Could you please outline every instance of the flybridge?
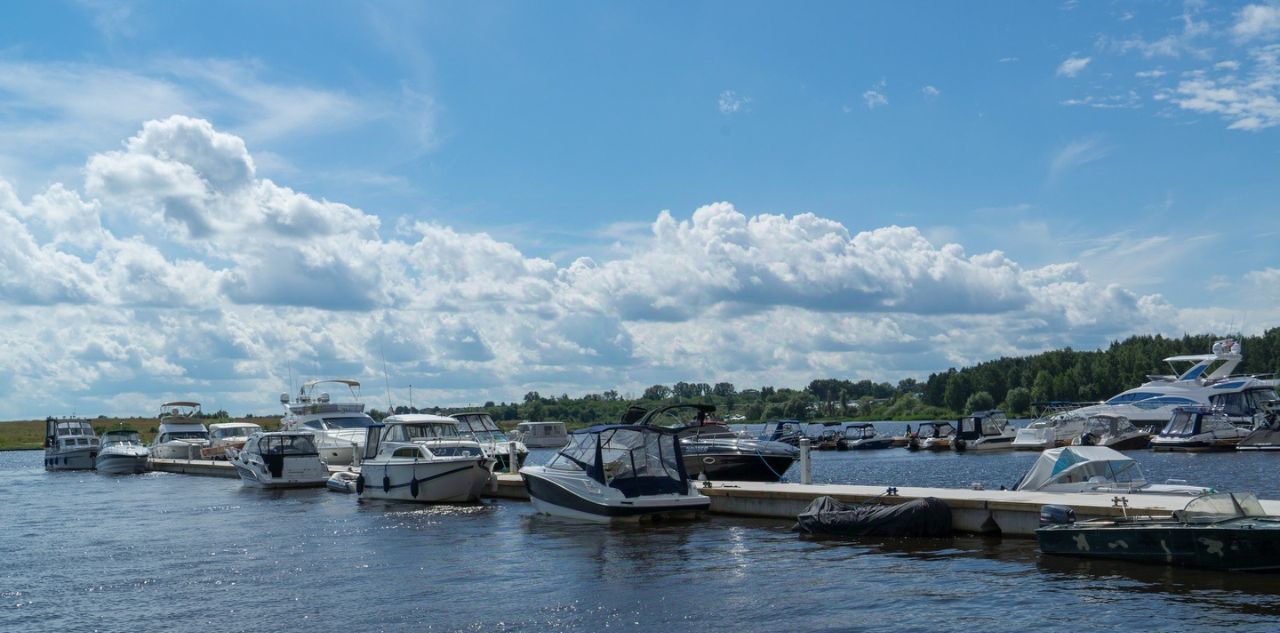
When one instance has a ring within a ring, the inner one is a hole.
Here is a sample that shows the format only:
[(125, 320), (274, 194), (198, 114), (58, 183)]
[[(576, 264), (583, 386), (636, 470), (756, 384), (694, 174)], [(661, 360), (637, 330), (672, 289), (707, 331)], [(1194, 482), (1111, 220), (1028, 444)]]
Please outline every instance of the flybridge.
[[(328, 413), (361, 413), (365, 408), (359, 397), (360, 382), (353, 379), (318, 379), (305, 382), (300, 388), (298, 396), (291, 401), (288, 394), (281, 394), (280, 401), (291, 413), (298, 415), (310, 415)], [(327, 392), (316, 393), (316, 387), (327, 384), (343, 385), (349, 390), (351, 402), (336, 403), (331, 401), (331, 395)]]
[[(1175, 375), (1149, 375), (1148, 380), (1153, 381), (1178, 382), (1190, 382), (1200, 380), (1204, 382), (1216, 381), (1229, 377), (1243, 359), (1240, 342), (1233, 339), (1225, 339), (1214, 342), (1211, 354), (1199, 355), (1183, 355), (1170, 357), (1163, 359), (1175, 371)], [(1191, 362), (1195, 364), (1180, 374), (1176, 373), (1178, 369), (1175, 363)], [(1211, 367), (1221, 360), (1222, 364), (1212, 371), (1206, 374)]]

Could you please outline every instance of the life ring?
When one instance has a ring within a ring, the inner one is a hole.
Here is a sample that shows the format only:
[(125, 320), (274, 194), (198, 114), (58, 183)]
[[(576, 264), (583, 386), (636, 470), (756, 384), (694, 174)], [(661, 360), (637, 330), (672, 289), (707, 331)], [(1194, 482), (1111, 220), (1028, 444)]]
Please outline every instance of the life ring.
[(357, 476), (355, 484), (356, 491), (358, 495), (362, 495), (364, 491), (365, 487), (365, 479), (362, 474)]
[(702, 460), (704, 464), (711, 465), (716, 463), (716, 459), (714, 457), (706, 456), (708, 457), (703, 457)]

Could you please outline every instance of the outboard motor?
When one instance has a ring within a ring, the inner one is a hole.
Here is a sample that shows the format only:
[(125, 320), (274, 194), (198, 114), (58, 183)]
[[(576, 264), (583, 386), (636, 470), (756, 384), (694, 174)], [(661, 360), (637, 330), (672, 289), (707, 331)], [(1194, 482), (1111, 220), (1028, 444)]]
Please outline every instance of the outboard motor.
[(1045, 505), (1041, 507), (1039, 515), (1039, 526), (1044, 527), (1052, 525), (1066, 525), (1073, 524), (1076, 520), (1076, 516), (1074, 510), (1068, 506), (1056, 505)]

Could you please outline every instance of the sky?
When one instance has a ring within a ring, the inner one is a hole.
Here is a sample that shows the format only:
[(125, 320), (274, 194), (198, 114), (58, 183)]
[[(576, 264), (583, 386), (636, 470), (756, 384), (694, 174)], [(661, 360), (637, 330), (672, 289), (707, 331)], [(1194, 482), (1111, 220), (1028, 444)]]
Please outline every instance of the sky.
[(562, 2), (81, 2), (6, 2), (0, 9), (0, 419), (153, 413), (167, 399), (192, 399), (235, 414), (276, 412), (279, 394), (310, 378), (357, 377), (368, 403), (454, 406), (521, 399), (525, 394), (639, 393), (648, 385), (682, 381), (801, 387), (820, 376), (894, 382), (995, 358), (1059, 348), (1096, 349), (1133, 334), (1256, 333), (1280, 325), (1280, 4), (1175, 2), (950, 3)]

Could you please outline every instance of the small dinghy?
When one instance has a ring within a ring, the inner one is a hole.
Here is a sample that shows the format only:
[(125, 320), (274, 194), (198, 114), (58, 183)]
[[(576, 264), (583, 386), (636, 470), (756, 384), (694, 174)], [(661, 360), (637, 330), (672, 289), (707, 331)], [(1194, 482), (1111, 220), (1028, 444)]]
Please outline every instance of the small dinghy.
[(336, 492), (349, 493), (357, 493), (357, 482), (360, 473), (348, 471), (340, 471), (335, 473), (327, 480), (326, 485), (328, 489)]
[(847, 504), (829, 496), (823, 496), (814, 500), (805, 511), (798, 515), (795, 530), (805, 534), (815, 534), (860, 537), (946, 537), (952, 534), (952, 519), (949, 507), (941, 500), (932, 497), (920, 498), (894, 505), (864, 504)]

